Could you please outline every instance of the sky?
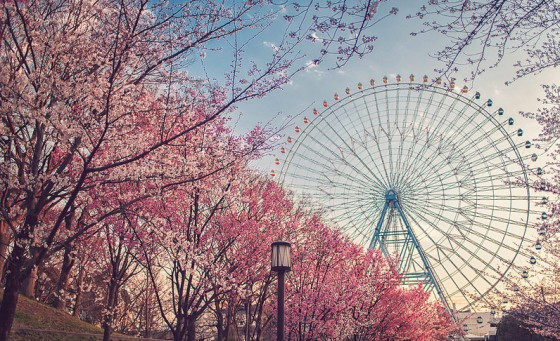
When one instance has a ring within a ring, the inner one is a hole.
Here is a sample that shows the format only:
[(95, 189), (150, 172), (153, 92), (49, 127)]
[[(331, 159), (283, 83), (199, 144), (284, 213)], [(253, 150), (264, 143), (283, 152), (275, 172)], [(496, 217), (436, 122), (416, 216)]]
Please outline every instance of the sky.
[[(258, 124), (271, 124), (276, 127), (283, 126), (287, 120), (293, 119), (294, 124), (288, 124), (288, 130), (284, 134), (290, 134), (295, 125), (300, 124), (304, 116), (309, 114), (310, 107), (319, 107), (324, 99), (332, 100), (334, 93), (342, 94), (347, 86), (355, 90), (358, 82), (368, 84), (370, 78), (380, 80), (385, 75), (393, 80), (398, 73), (404, 77), (413, 74), (419, 77), (425, 74), (432, 78), (437, 76), (433, 69), (442, 66), (430, 55), (448, 43), (441, 35), (433, 34), (419, 35), (414, 37), (409, 34), (422, 28), (421, 23), (418, 19), (405, 19), (406, 15), (416, 12), (420, 2), (404, 0), (380, 4), (379, 13), (388, 12), (393, 5), (399, 8), (398, 14), (387, 19), (374, 27), (373, 34), (378, 37), (373, 52), (361, 59), (355, 58), (341, 69), (331, 70), (325, 65), (319, 65), (308, 69), (298, 74), (281, 90), (275, 91), (264, 98), (241, 103), (234, 117), (237, 133), (245, 133)], [(506, 56), (498, 68), (491, 69), (477, 78), (473, 84), (468, 84), (469, 88), (482, 94), (482, 98), (490, 98), (509, 113), (516, 113), (520, 111), (532, 111), (539, 106), (537, 100), (543, 93), (539, 84), (549, 84), (560, 76), (560, 70), (550, 70), (542, 74), (523, 78), (510, 85), (505, 85), (505, 81), (510, 81), (514, 73), (513, 63), (525, 56), (518, 54)], [(539, 129), (535, 122), (527, 121), (515, 114), (516, 120), (526, 126), (527, 136), (536, 137)], [(273, 157), (266, 157), (259, 162), (255, 163), (255, 167), (267, 173), (273, 164)], [(263, 49), (270, 48), (277, 37), (269, 35), (261, 37)], [(464, 84), (459, 80), (456, 85), (461, 88)]]

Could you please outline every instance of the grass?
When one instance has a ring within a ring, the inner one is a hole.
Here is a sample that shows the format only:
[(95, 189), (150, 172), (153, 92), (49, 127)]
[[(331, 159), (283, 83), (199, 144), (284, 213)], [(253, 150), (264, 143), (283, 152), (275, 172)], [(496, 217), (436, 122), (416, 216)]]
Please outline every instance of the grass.
[[(66, 341), (91, 340), (98, 340), (102, 339), (103, 329), (83, 321), (64, 312), (28, 298), (20, 294), (18, 301), (15, 318), (10, 337), (10, 340), (28, 340), (47, 341), (62, 340)], [(113, 333), (111, 339), (114, 340), (130, 340), (134, 338), (123, 335)], [(0, 302), (3, 291), (0, 289)]]

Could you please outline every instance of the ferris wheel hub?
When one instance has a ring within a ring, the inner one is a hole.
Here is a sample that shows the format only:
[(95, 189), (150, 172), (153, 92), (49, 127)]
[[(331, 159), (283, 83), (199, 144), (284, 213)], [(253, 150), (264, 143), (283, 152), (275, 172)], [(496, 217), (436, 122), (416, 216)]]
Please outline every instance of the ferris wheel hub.
[(386, 192), (385, 197), (386, 201), (393, 201), (398, 200), (398, 193), (397, 191), (393, 189), (390, 189)]
[(401, 196), (399, 191), (393, 188), (388, 190), (387, 191), (385, 194), (385, 200), (387, 204), (391, 207), (394, 207), (395, 203), (400, 203), (398, 204), (402, 205), (401, 200)]

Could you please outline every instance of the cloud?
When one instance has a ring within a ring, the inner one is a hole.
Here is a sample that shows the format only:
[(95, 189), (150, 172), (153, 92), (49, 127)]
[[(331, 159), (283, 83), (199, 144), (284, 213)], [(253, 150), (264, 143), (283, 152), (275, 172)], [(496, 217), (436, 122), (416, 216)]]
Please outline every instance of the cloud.
[(324, 72), (319, 69), (318, 70), (319, 64), (317, 61), (310, 60), (308, 61), (307, 61), (305, 65), (305, 69), (306, 73), (310, 73), (314, 74), (315, 77), (319, 78), (323, 76)]
[(318, 63), (312, 60), (310, 60), (306, 62), (305, 66), (307, 70), (310, 70), (318, 67), (319, 65)]
[(314, 30), (310, 35), (310, 37), (314, 40), (312, 41), (321, 42), (324, 40), (320, 38)]
[(266, 47), (270, 48), (276, 52), (277, 50), (278, 52), (278, 46), (275, 44), (271, 42), (267, 41), (263, 41), (263, 45)]

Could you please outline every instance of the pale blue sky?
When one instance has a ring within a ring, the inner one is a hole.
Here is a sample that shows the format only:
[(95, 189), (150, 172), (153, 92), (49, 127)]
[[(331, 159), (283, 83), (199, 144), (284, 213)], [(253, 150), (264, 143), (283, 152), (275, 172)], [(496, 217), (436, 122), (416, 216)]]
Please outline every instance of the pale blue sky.
[[(288, 125), (288, 131), (284, 134), (293, 134), (293, 127), (301, 122), (305, 115), (309, 116), (308, 108), (315, 106), (319, 107), (323, 99), (332, 100), (333, 93), (337, 92), (342, 95), (346, 86), (355, 89), (357, 82), (368, 84), (370, 77), (379, 80), (385, 75), (393, 79), (396, 74), (406, 77), (412, 73), (419, 77), (425, 74), (435, 78), (434, 69), (440, 66), (429, 54), (446, 45), (446, 40), (440, 35), (430, 34), (413, 37), (409, 33), (421, 29), (421, 21), (414, 19), (405, 19), (406, 15), (415, 12), (421, 2), (401, 0), (382, 4), (379, 8), (379, 13), (385, 13), (393, 6), (399, 7), (399, 13), (380, 23), (373, 32), (378, 38), (373, 52), (362, 59), (353, 59), (344, 68), (336, 70), (328, 70), (324, 64), (302, 72), (293, 78), (291, 82), (281, 90), (273, 92), (264, 98), (242, 103), (234, 116), (235, 121), (241, 115), (236, 125), (236, 133), (245, 133), (256, 125), (271, 122), (275, 126), (282, 126), (285, 120), (293, 119), (294, 123)], [(511, 65), (525, 56), (521, 54), (516, 56), (506, 56), (498, 68), (491, 69), (476, 79), (472, 89), (482, 93), (482, 98), (492, 98), (496, 104), (516, 116), (518, 111), (531, 111), (538, 107), (537, 98), (543, 94), (539, 84), (551, 83), (560, 76), (559, 70), (549, 70), (542, 74), (524, 78), (507, 87), (504, 83), (512, 78), (514, 70)], [(516, 119), (526, 127), (527, 136), (534, 137), (538, 132), (538, 126), (533, 122), (525, 122), (521, 117)], [(273, 33), (257, 38), (263, 49), (270, 49), (270, 43), (278, 43)], [(267, 158), (257, 163), (256, 166), (267, 173), (272, 165), (272, 158)], [(264, 52), (253, 48), (246, 58), (258, 58)], [(465, 84), (458, 80), (459, 89)], [(220, 71), (218, 66), (214, 71)]]

